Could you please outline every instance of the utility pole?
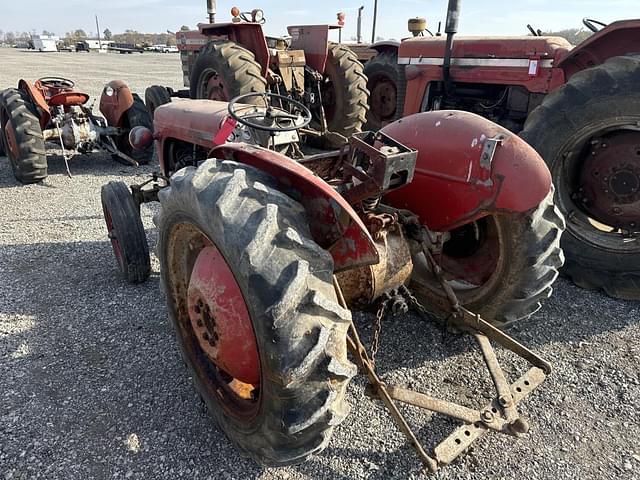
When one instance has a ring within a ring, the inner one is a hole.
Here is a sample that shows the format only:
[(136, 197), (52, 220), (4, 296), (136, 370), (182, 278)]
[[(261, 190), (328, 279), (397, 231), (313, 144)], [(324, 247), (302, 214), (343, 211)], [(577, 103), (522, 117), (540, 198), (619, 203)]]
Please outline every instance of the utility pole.
[(95, 15), (96, 22), (97, 34), (99, 45), (99, 50), (102, 50), (101, 38), (101, 34), (97, 15)]
[(374, 0), (374, 11), (373, 20), (372, 37), (371, 44), (375, 43), (376, 39), (376, 26), (377, 22), (378, 4), (378, 0)]

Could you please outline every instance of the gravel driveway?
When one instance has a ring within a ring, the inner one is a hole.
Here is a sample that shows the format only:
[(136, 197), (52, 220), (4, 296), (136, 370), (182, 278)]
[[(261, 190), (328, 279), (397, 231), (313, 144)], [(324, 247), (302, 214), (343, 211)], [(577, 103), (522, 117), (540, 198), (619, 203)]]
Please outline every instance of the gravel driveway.
[[(76, 158), (70, 166), (75, 178), (66, 178), (60, 157), (50, 159), (50, 177), (40, 185), (22, 186), (15, 182), (6, 159), (0, 157), (0, 450), (0, 479), (168, 478), (232, 479), (420, 478), (420, 464), (379, 403), (364, 396), (362, 376), (353, 381), (348, 397), (354, 408), (344, 424), (337, 429), (328, 450), (303, 465), (280, 469), (263, 469), (239, 455), (216, 428), (199, 401), (176, 347), (158, 283), (158, 263), (154, 258), (152, 278), (142, 286), (131, 287), (118, 277), (102, 219), (99, 196), (101, 185), (117, 178), (133, 184), (152, 171), (151, 167), (136, 169), (114, 163), (107, 155)], [(436, 478), (611, 479), (640, 477), (640, 304), (616, 301), (559, 280), (553, 297), (531, 320), (513, 329), (514, 335), (554, 364), (554, 374), (522, 406), (532, 425), (531, 433), (519, 439), (493, 434), (485, 436), (463, 457), (437, 474)], [(412, 315), (386, 323), (378, 367), (387, 382), (404, 384), (438, 396), (479, 406), (486, 403), (490, 385), (480, 356), (471, 354), (469, 339), (443, 335), (438, 328)], [(15, 85), (22, 74), (33, 80), (44, 75), (69, 76), (96, 99), (105, 81), (122, 77), (140, 94), (152, 83), (180, 87), (181, 75), (178, 55), (37, 54), (0, 48), (0, 88)], [(433, 446), (455, 424), (411, 408), (402, 408), (426, 445)], [(152, 248), (156, 245), (149, 207), (143, 213)], [(369, 316), (358, 315), (365, 339), (370, 337)]]

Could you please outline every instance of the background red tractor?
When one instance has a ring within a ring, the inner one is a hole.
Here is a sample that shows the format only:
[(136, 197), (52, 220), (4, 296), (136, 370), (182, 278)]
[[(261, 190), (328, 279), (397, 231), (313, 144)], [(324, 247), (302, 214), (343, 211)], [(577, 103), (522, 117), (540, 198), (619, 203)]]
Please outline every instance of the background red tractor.
[[(181, 52), (185, 85), (190, 90), (177, 92), (161, 87), (151, 87), (146, 96), (146, 102), (151, 111), (159, 105), (170, 101), (171, 96), (228, 101), (243, 94), (270, 92), (291, 98), (307, 106), (312, 113), (312, 122), (301, 134), (316, 138), (318, 145), (327, 142), (332, 145), (344, 144), (346, 137), (360, 131), (366, 120), (368, 105), (368, 93), (362, 64), (348, 47), (328, 42), (329, 30), (340, 27), (328, 25), (289, 26), (290, 39), (265, 37), (262, 26), (265, 21), (261, 9), (244, 13), (234, 7), (232, 23), (199, 24), (199, 31), (177, 32), (178, 47)], [(250, 100), (259, 103), (259, 96)]]
[[(449, 463), (489, 429), (514, 434), (528, 430), (515, 405), (543, 381), (551, 366), (479, 317), (501, 327), (531, 315), (548, 295), (564, 258), (558, 244), (564, 221), (554, 208), (550, 173), (541, 158), (522, 140), (502, 127), (471, 113), (447, 111), (416, 114), (376, 132), (352, 134), (345, 149), (310, 151), (301, 133), (314, 118), (308, 107), (292, 98), (270, 93), (249, 93), (231, 101), (189, 100), (159, 106), (154, 113), (154, 133), (138, 128), (130, 135), (137, 148), (146, 148), (154, 139), (162, 172), (140, 186), (113, 181), (102, 188), (102, 200), (108, 232), (120, 268), (130, 282), (144, 282), (150, 272), (147, 242), (139, 213), (140, 204), (158, 200), (162, 206), (157, 218), (161, 280), (178, 341), (202, 398), (234, 444), (262, 465), (284, 465), (301, 462), (327, 446), (332, 430), (349, 413), (343, 393), (355, 370), (347, 357), (348, 348), (426, 465), (432, 470)], [(378, 379), (373, 363), (377, 346), (368, 354), (360, 340), (349, 310), (378, 308), (377, 339), (385, 312), (404, 313), (410, 307), (437, 310), (453, 325), (476, 336), (496, 386), (496, 400), (482, 411), (464, 408), (400, 388), (388, 388)], [(459, 419), (464, 423), (429, 456), (395, 406), (396, 399)], [(528, 360), (534, 367), (512, 385), (508, 382), (489, 343), (489, 338)], [(280, 151), (303, 153), (295, 160)]]
[(568, 227), (562, 243), (567, 259), (564, 271), (577, 284), (588, 289), (602, 289), (613, 297), (640, 300), (640, 79), (640, 20), (620, 21), (607, 25), (585, 18), (584, 25), (595, 33), (575, 48), (562, 38), (544, 36), (529, 26), (532, 35), (519, 37), (456, 37), (460, 1), (451, 0), (444, 36), (425, 36), (425, 22), (413, 19), (409, 25), (415, 37), (398, 44), (386, 43), (372, 46), (380, 53), (364, 67), (371, 93), (370, 128), (377, 128), (397, 118), (418, 112), (453, 108), (473, 112), (490, 119), (519, 134), (541, 154), (551, 170), (556, 190), (556, 203), (567, 219)]
[(23, 183), (35, 183), (47, 177), (47, 166), (46, 143), (55, 143), (61, 150), (70, 176), (68, 161), (72, 156), (105, 150), (116, 158), (134, 165), (149, 162), (152, 151), (134, 151), (127, 140), (132, 127), (141, 126), (152, 128), (152, 120), (142, 100), (121, 81), (112, 81), (104, 88), (100, 103), (100, 109), (105, 118), (94, 116), (91, 106), (86, 105), (90, 98), (88, 94), (74, 90), (74, 81), (56, 77), (39, 78), (34, 84), (21, 79), (17, 89), (8, 89), (0, 93), (0, 155), (4, 151), (8, 157), (16, 179)]

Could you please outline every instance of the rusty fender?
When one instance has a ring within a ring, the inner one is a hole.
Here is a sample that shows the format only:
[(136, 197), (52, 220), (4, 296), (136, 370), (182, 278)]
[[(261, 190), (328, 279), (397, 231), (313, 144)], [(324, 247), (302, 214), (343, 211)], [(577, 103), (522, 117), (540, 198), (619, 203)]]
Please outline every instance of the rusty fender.
[(124, 115), (133, 105), (134, 101), (133, 94), (125, 82), (121, 80), (113, 80), (107, 84), (103, 90), (100, 101), (100, 110), (106, 119), (109, 126), (116, 127), (123, 127)]
[(241, 144), (226, 144), (212, 149), (211, 156), (250, 165), (263, 171), (275, 179), (280, 190), (302, 204), (306, 210), (312, 237), (317, 244), (331, 254), (334, 260), (334, 273), (357, 267), (379, 263), (379, 255), (374, 241), (363, 222), (347, 201), (328, 184), (305, 167), (279, 153), (256, 146)]
[(437, 231), (448, 231), (491, 214), (502, 212), (525, 212), (537, 206), (548, 194), (552, 185), (550, 172), (543, 160), (534, 149), (516, 135), (496, 124), (475, 114), (459, 111), (435, 111), (412, 115), (384, 127), (382, 131), (404, 145), (419, 150), (415, 175), (413, 182), (385, 196), (385, 202), (395, 207), (410, 210), (419, 216), (422, 222)]

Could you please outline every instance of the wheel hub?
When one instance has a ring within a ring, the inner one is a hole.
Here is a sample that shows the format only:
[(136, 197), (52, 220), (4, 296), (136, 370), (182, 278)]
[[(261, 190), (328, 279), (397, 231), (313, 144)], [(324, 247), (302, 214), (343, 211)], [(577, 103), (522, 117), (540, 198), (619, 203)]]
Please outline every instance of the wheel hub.
[(214, 71), (212, 71), (207, 75), (207, 79), (204, 83), (204, 94), (207, 99), (211, 100), (226, 101), (231, 100), (227, 96), (225, 91), (224, 86), (222, 79), (218, 73)]
[(636, 229), (640, 223), (640, 133), (635, 131), (618, 131), (606, 137), (594, 139), (591, 144), (588, 157), (585, 161), (579, 180), (580, 187), (574, 197), (581, 205), (585, 211), (597, 221), (613, 227), (625, 229)]
[(220, 369), (235, 379), (245, 384), (258, 385), (260, 381), (260, 370), (257, 343), (250, 316), (241, 291), (230, 268), (216, 247), (212, 245), (204, 248), (199, 254), (194, 265), (188, 287), (188, 308), (190, 321), (200, 347), (210, 360)]
[(4, 127), (5, 137), (7, 150), (15, 160), (19, 155), (19, 150), (17, 140), (15, 136), (15, 132), (12, 125), (8, 120)]
[(382, 120), (387, 120), (393, 117), (396, 111), (397, 95), (396, 89), (392, 82), (389, 79), (385, 78), (379, 80), (375, 85), (371, 93), (371, 107), (375, 115)]

